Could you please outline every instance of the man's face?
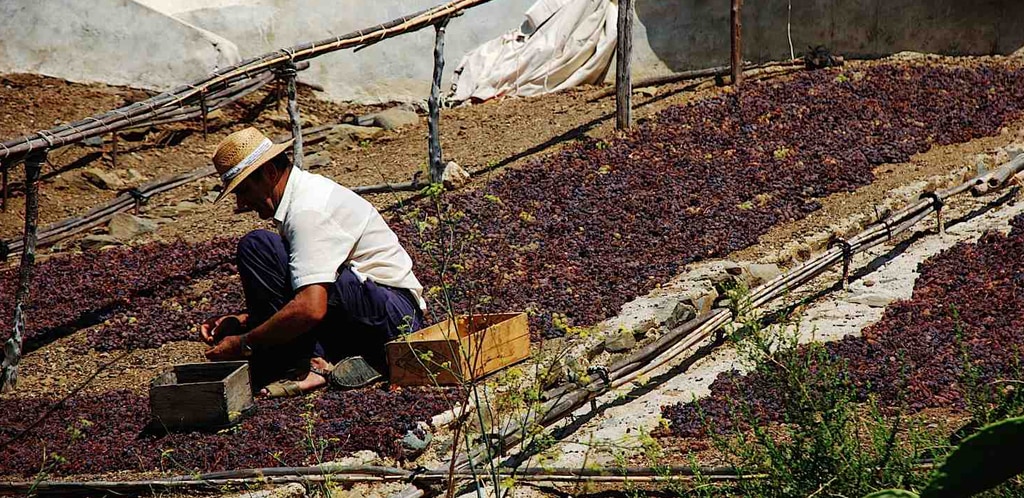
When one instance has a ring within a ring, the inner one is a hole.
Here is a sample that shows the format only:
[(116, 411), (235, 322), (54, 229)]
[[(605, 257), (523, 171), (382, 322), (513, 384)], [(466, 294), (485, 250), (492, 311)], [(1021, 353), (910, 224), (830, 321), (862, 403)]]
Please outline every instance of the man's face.
[(272, 198), (274, 183), (270, 177), (272, 168), (263, 168), (253, 173), (242, 181), (233, 192), (236, 199), (236, 214), (252, 210), (256, 212), (260, 219), (266, 220), (272, 218), (275, 212), (275, 208)]

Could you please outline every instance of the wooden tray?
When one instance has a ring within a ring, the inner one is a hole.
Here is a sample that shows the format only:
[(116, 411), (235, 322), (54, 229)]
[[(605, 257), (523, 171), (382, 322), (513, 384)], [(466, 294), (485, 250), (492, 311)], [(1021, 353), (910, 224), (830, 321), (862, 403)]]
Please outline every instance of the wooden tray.
[(248, 363), (244, 361), (180, 364), (154, 378), (150, 385), (150, 404), (153, 427), (161, 427), (168, 430), (185, 429), (218, 429), (233, 425), (254, 408)]
[(527, 358), (530, 353), (530, 342), (527, 315), (522, 313), (468, 315), (458, 316), (454, 322), (448, 320), (423, 329), (388, 343), (386, 347), (391, 383), (399, 385), (452, 385), (479, 378)]

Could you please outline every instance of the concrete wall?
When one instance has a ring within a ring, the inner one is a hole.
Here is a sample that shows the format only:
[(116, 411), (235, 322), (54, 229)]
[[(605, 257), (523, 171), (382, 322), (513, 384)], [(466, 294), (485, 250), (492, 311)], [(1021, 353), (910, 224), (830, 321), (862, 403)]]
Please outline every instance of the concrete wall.
[(236, 63), (240, 60), (236, 47), (230, 41), (187, 24), (129, 0), (1, 0), (0, 5), (0, 72), (28, 72), (60, 77), (76, 81), (99, 82), (162, 89), (202, 77), (216, 68)]
[[(837, 53), (855, 57), (883, 56), (902, 51), (915, 51), (960, 55), (1009, 54), (1024, 44), (1024, 2), (1017, 0), (790, 0), (747, 0), (743, 12), (744, 59), (757, 62), (787, 58), (790, 54), (786, 31), (788, 8), (792, 3), (791, 24), (793, 44), (796, 53), (806, 52), (809, 46), (825, 45)], [(640, 73), (657, 73), (669, 70), (677, 71), (728, 64), (729, 55), (730, 2), (726, 0), (673, 0), (645, 1), (636, 1), (637, 29), (636, 65)]]
[[(164, 89), (198, 78), (215, 68), (251, 56), (303, 42), (341, 35), (440, 3), (444, 0), (0, 0), (0, 72), (35, 72), (80, 81), (95, 81)], [(905, 50), (958, 54), (1010, 53), (1024, 44), (1024, 2), (1017, 0), (792, 0), (792, 37), (797, 54), (818, 43), (848, 56), (879, 56)], [(729, 46), (729, 2), (725, 0), (639, 0), (636, 5), (634, 70), (639, 77), (727, 63)], [(325, 86), (328, 98), (366, 102), (425, 99), (429, 91), (434, 30), (428, 29), (382, 42), (360, 52), (344, 51), (316, 59), (300, 79)], [(461, 57), (475, 46), (518, 26), (533, 0), (494, 0), (451, 21), (446, 38), (446, 82)], [(744, 11), (744, 53), (746, 60), (761, 61), (789, 57), (786, 29), (789, 0), (747, 0)]]

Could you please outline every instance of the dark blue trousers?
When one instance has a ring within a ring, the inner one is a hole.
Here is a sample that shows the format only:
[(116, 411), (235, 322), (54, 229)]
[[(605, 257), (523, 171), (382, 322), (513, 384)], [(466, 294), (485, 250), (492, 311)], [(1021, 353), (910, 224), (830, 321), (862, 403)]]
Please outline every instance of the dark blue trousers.
[[(347, 265), (342, 268), (336, 281), (328, 286), (328, 311), (324, 320), (312, 330), (286, 344), (263, 348), (256, 347), (249, 362), (254, 388), (281, 378), (293, 370), (306, 371), (311, 357), (318, 356), (332, 362), (351, 356), (361, 355), (382, 374), (387, 374), (384, 344), (402, 334), (422, 328), (423, 315), (413, 294), (408, 290), (377, 284), (369, 279), (362, 283)], [(247, 234), (238, 243), (237, 264), (245, 296), (250, 330), (263, 323), (292, 299), (295, 293), (291, 286), (287, 243), (276, 233), (266, 230), (257, 230)]]

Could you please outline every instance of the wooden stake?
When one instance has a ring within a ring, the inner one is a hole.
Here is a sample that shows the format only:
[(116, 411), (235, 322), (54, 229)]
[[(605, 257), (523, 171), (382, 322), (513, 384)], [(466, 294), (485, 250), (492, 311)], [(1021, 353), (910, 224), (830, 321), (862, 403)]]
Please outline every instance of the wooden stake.
[(742, 72), (743, 68), (742, 53), (742, 23), (741, 14), (742, 0), (732, 0), (731, 15), (731, 66), (732, 84), (736, 86), (742, 83)]
[(111, 154), (112, 162), (112, 169), (117, 169), (118, 143), (118, 134), (116, 131), (112, 133), (112, 150)]
[(206, 100), (206, 93), (205, 91), (200, 94), (200, 105), (204, 142), (208, 137), (208, 123), (207, 119), (208, 115), (208, 106)]
[(38, 201), (38, 182), (43, 164), (46, 160), (47, 152), (45, 149), (28, 155), (24, 161), (25, 173), (25, 190), (26, 194), (24, 243), (19, 271), (19, 282), (15, 297), (14, 328), (11, 336), (4, 345), (4, 355), (0, 370), (0, 392), (7, 392), (16, 388), (18, 377), (18, 364), (20, 360), (25, 324), (25, 311), (24, 306), (29, 295), (32, 272), (34, 264), (37, 233)]
[(9, 175), (8, 166), (0, 164), (0, 170), (2, 170), (2, 206), (0, 206), (3, 212), (7, 212), (8, 198), (8, 191)]
[(297, 91), (296, 86), (297, 70), (294, 62), (288, 62), (282, 71), (287, 83), (287, 110), (292, 127), (293, 147), (293, 155), (292, 162), (293, 166), (299, 169), (303, 169), (303, 164), (301, 122), (297, 100)]
[(631, 96), (632, 92), (631, 77), (632, 20), (633, 16), (633, 0), (619, 0), (616, 55), (617, 62), (616, 71), (616, 129), (625, 130), (630, 128), (632, 123), (631, 106)]
[(430, 178), (431, 183), (441, 183), (444, 171), (444, 167), (439, 134), (440, 94), (441, 79), (444, 66), (444, 37), (448, 20), (448, 18), (435, 25), (436, 35), (434, 49), (434, 61), (433, 76), (430, 96), (428, 100), (428, 159)]

